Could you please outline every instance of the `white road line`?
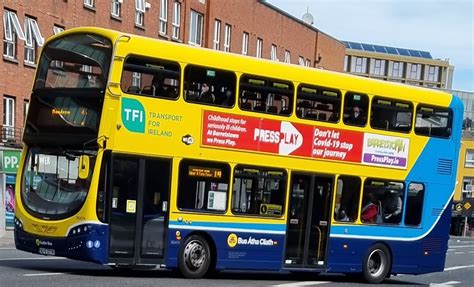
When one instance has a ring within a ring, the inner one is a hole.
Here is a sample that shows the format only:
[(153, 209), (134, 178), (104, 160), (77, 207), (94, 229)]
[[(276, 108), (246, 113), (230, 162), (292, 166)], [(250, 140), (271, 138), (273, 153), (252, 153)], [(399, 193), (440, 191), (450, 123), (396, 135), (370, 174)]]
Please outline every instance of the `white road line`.
[(469, 251), (470, 254), (474, 254), (474, 251)]
[(0, 261), (10, 261), (27, 260), (56, 260), (65, 259), (67, 258), (59, 257), (27, 257), (25, 258), (0, 258)]
[(461, 269), (470, 268), (474, 268), (474, 265), (467, 265), (465, 266), (456, 266), (445, 268), (444, 271), (452, 271)]
[(287, 283), (275, 285), (271, 285), (271, 286), (276, 287), (294, 287), (305, 286), (314, 285), (327, 284), (332, 282), (326, 281), (306, 281), (304, 282), (297, 282)]
[(16, 250), (16, 248), (6, 247), (1, 247), (0, 250)]
[(67, 273), (33, 273), (31, 274), (23, 274), (23, 276), (28, 277), (39, 276), (43, 276), (58, 275), (62, 275)]
[(444, 287), (451, 286), (457, 284), (458, 284), (462, 283), (458, 281), (447, 281), (449, 282), (441, 283), (431, 283), (430, 286), (446, 286)]
[(447, 252), (454, 251), (456, 249), (448, 249)]
[(458, 246), (448, 246), (453, 249), (460, 248), (467, 248), (471, 247), (474, 248), (474, 245), (462, 245)]
[(466, 252), (454, 252), (454, 254), (459, 255), (460, 254), (464, 254)]

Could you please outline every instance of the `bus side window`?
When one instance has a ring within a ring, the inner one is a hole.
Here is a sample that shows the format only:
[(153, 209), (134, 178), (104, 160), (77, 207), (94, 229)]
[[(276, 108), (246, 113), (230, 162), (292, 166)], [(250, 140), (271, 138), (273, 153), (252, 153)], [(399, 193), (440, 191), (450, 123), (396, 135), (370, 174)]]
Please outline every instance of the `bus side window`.
[(374, 97), (372, 101), (371, 114), (371, 127), (375, 129), (379, 129), (392, 131), (403, 132), (408, 133), (411, 129), (412, 124), (413, 108), (413, 104), (408, 102), (396, 101), (382, 98), (378, 97)]
[(237, 79), (234, 72), (217, 69), (210, 67), (204, 67), (193, 65), (186, 65), (184, 75), (185, 86), (184, 84), (185, 92), (185, 97), (186, 101), (195, 103), (219, 106), (226, 107), (230, 107), (234, 106), (235, 100), (235, 92)]
[(346, 125), (359, 126), (366, 126), (367, 122), (369, 99), (367, 95), (358, 93), (350, 92), (346, 92), (344, 100), (344, 110), (343, 121)]
[(420, 225), (422, 219), (423, 203), (425, 191), (425, 186), (421, 183), (410, 183), (408, 189), (407, 200), (406, 204), (405, 225), (416, 226)]
[(362, 223), (377, 224), (387, 223), (394, 224), (400, 224), (403, 210), (404, 183), (384, 180), (372, 179), (367, 179), (364, 184), (363, 197), (360, 216)]
[(296, 113), (299, 118), (309, 119), (311, 120), (335, 123), (339, 121), (341, 105), (341, 92), (338, 90), (313, 86), (304, 84), (298, 87), (296, 106)]
[(234, 171), (234, 179), (232, 199), (232, 212), (235, 214), (240, 214), (257, 215), (267, 217), (280, 217), (283, 215), (285, 200), (287, 176), (286, 171), (263, 168), (237, 166)]
[(453, 113), (451, 109), (445, 108), (418, 105), (416, 111), (415, 134), (433, 137), (449, 138), (451, 136), (451, 132)]
[(254, 111), (254, 112), (271, 114), (289, 116), (292, 110), (293, 96), (293, 84), (282, 80), (270, 79), (252, 75), (243, 75), (240, 79), (240, 87), (239, 106), (241, 110)]
[(178, 196), (177, 203), (179, 210), (185, 210), (224, 213), (227, 207), (230, 173), (230, 166), (227, 164), (214, 162), (190, 160), (185, 159), (180, 162), (179, 171)]
[(168, 99), (174, 99), (178, 98), (180, 89), (180, 67), (178, 63), (165, 60), (140, 57), (130, 56), (126, 58), (124, 65), (121, 82), (122, 91), (131, 94), (136, 94), (146, 96), (156, 97)]
[(357, 218), (360, 197), (361, 181), (360, 177), (348, 176), (339, 176), (337, 183), (336, 197), (335, 204), (335, 209), (334, 220), (341, 222), (355, 222)]

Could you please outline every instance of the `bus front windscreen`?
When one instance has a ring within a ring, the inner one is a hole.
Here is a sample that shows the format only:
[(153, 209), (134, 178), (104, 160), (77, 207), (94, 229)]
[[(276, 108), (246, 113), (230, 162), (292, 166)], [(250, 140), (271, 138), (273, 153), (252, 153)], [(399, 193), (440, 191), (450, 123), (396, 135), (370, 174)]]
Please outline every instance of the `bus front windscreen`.
[(71, 145), (79, 142), (84, 143), (97, 137), (107, 81), (112, 55), (112, 46), (111, 41), (99, 35), (87, 34), (72, 34), (57, 39), (48, 43), (43, 50), (39, 63), (25, 127), (24, 141), (29, 145), (41, 144), (45, 145), (56, 144)]
[[(30, 148), (28, 152), (23, 173), (21, 195), (22, 201), (28, 212), (37, 217), (49, 220), (54, 220), (63, 219), (71, 216), (78, 212), (85, 200), (91, 183), (92, 172), (96, 159), (96, 151), (72, 150), (65, 150), (59, 147), (54, 149)], [(88, 157), (86, 174), (82, 173), (80, 163), (80, 157)]]

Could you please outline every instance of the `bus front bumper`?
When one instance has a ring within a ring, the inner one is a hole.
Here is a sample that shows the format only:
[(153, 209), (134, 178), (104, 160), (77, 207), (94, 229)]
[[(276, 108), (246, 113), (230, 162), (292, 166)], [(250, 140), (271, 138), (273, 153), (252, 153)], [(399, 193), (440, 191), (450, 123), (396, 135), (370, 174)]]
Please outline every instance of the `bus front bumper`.
[(102, 264), (106, 264), (108, 259), (108, 238), (107, 225), (93, 224), (83, 224), (72, 228), (67, 237), (54, 237), (42, 236), (26, 232), (17, 226), (15, 226), (14, 236), (16, 248), (24, 251), (43, 255), (64, 257), (78, 260), (95, 262)]

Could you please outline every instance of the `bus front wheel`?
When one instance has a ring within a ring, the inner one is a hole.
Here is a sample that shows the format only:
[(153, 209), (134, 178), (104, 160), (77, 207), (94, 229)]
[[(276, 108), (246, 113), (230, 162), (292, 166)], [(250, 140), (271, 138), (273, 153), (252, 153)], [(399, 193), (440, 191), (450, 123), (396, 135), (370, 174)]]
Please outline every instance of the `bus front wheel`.
[(387, 276), (390, 270), (391, 262), (391, 258), (390, 253), (385, 245), (379, 243), (374, 245), (370, 247), (365, 257), (363, 265), (363, 277), (367, 282), (377, 284), (383, 281)]
[(206, 240), (202, 236), (196, 235), (192, 235), (186, 239), (181, 249), (180, 255), (179, 266), (180, 270), (184, 277), (192, 279), (197, 279), (203, 277), (207, 272), (210, 266), (211, 260), (211, 255), (209, 246)]

